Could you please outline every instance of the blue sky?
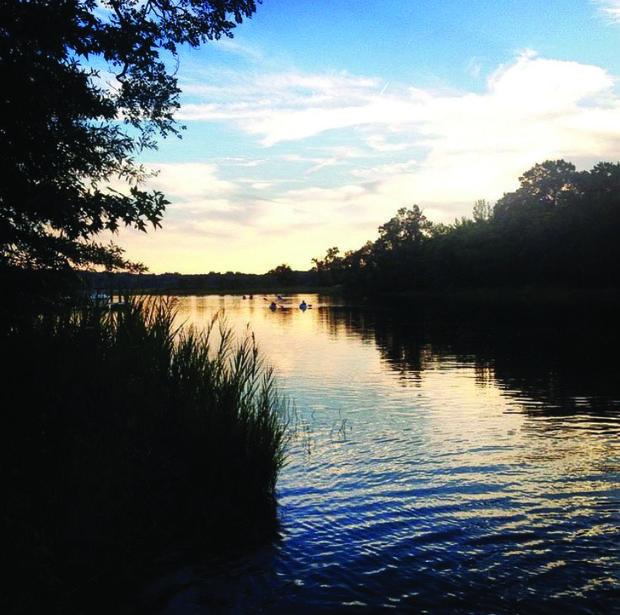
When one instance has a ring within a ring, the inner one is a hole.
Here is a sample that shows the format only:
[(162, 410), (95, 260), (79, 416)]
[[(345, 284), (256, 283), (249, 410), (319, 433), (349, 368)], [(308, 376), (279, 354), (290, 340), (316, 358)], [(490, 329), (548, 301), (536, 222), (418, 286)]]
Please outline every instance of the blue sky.
[(495, 199), (516, 186), (518, 176), (535, 163), (550, 158), (567, 158), (581, 167), (620, 158), (620, 99), (616, 81), (620, 71), (620, 1), (461, 1), (265, 0), (253, 18), (235, 29), (235, 37), (181, 53), (178, 77), (183, 93), (179, 121), (187, 125), (183, 140), (168, 139), (142, 159), (160, 173), (150, 184), (166, 193), (171, 201), (162, 229), (146, 235), (123, 230), (117, 239), (130, 257), (142, 261), (153, 271), (203, 272), (212, 270), (262, 272), (284, 261), (295, 268), (307, 268), (332, 245), (349, 250), (376, 236), (376, 228), (402, 206), (418, 203), (432, 220), (447, 222), (469, 213), (476, 198)]

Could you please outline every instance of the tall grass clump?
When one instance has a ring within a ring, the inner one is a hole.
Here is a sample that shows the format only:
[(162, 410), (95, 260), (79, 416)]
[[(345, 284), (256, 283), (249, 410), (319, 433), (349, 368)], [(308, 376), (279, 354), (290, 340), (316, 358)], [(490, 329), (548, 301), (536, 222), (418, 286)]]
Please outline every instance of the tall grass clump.
[(3, 612), (27, 612), (31, 600), (45, 600), (46, 612), (62, 609), (101, 577), (126, 577), (167, 546), (184, 542), (206, 549), (262, 541), (277, 530), (275, 483), (283, 463), (286, 440), (285, 403), (276, 390), (271, 370), (264, 366), (251, 334), (238, 341), (218, 318), (203, 332), (176, 327), (173, 301), (134, 299), (123, 309), (113, 312), (92, 305), (3, 327), (2, 342), (6, 362), (4, 383), (1, 389), (3, 467), (7, 477), (4, 529), (11, 537), (8, 557), (13, 573)]

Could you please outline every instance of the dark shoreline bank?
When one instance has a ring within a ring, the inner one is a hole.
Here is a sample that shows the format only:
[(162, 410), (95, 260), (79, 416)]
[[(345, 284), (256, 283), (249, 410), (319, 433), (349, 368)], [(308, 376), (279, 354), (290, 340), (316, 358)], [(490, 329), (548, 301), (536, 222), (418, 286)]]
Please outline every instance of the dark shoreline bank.
[(115, 604), (165, 554), (182, 545), (209, 552), (224, 551), (236, 545), (260, 544), (278, 537), (278, 524), (275, 485), (286, 451), (288, 422), (286, 400), (280, 396), (251, 336), (235, 340), (230, 329), (216, 327), (213, 337), (175, 328), (174, 301), (146, 298), (133, 300), (121, 310), (111, 312), (94, 306), (23, 320), (0, 331), (3, 348), (11, 358), (0, 397), (5, 414), (1, 451), (6, 471), (7, 498), (2, 526), (6, 536), (11, 536), (5, 555), (10, 563), (8, 588), (1, 600), (3, 612), (14, 614), (33, 612), (70, 613), (118, 612)]
[(482, 314), (494, 313), (499, 316), (503, 314), (543, 314), (551, 312), (556, 316), (567, 315), (577, 313), (600, 312), (605, 313), (620, 308), (620, 289), (554, 288), (545, 288), (528, 287), (524, 288), (499, 288), (433, 291), (410, 291), (394, 293), (384, 293), (368, 298), (368, 303), (376, 307), (384, 305), (395, 305), (423, 310), (430, 308), (437, 311), (436, 316), (447, 316), (456, 312), (462, 315), (474, 312)]

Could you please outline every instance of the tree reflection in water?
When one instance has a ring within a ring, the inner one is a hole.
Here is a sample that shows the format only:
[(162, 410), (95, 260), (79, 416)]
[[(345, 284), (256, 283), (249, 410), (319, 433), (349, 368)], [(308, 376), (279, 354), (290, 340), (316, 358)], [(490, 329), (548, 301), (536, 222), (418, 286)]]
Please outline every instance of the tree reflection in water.
[(432, 310), (421, 308), (341, 307), (327, 308), (321, 311), (321, 321), (333, 335), (353, 335), (375, 344), (386, 364), (410, 382), (430, 367), (449, 360), (474, 366), (476, 373), (476, 383), (480, 386), (494, 384), (507, 396), (519, 402), (524, 412), (529, 414), (564, 417), (587, 414), (603, 430), (608, 424), (606, 419), (620, 415), (620, 382), (617, 377), (620, 332), (611, 319), (606, 316), (565, 314), (563, 318), (545, 313), (528, 313), (525, 319), (514, 313), (504, 313), (501, 319), (490, 317), (488, 313), (444, 314), (438, 316)]

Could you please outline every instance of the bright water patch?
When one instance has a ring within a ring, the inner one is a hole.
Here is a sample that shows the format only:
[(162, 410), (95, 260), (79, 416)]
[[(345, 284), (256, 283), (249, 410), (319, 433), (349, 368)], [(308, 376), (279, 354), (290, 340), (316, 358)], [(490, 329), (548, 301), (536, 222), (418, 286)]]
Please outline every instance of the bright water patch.
[(281, 525), (281, 541), (255, 551), (175, 568), (168, 576), (154, 580), (144, 594), (145, 609), (163, 614), (217, 613), (416, 612), (506, 613), (511, 612), (609, 613), (617, 610), (620, 581), (620, 493), (619, 489), (620, 383), (608, 347), (618, 348), (606, 331), (598, 341), (594, 333), (567, 334), (565, 330), (436, 323), (418, 322), (412, 313), (339, 305), (319, 296), (305, 297), (313, 307), (305, 312), (296, 309), (301, 295), (284, 302), (289, 309), (270, 311), (264, 298), (182, 297), (180, 317), (199, 327), (205, 325), (217, 309), (225, 308), (228, 321), (241, 331), (249, 322), (261, 348), (279, 376), (280, 387), (294, 399), (301, 423), (307, 427), (292, 443), (287, 464), (278, 483)]

